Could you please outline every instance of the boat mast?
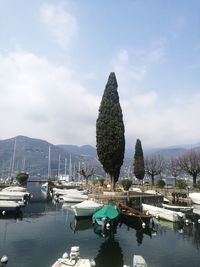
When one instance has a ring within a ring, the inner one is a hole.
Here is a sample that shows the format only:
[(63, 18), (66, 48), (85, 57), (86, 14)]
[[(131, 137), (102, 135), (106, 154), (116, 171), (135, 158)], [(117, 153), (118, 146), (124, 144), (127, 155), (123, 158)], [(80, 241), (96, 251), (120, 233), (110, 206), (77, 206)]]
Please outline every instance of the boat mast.
[(51, 148), (49, 143), (49, 147), (48, 160), (48, 180), (51, 176)]
[(11, 164), (10, 177), (10, 178), (14, 178), (12, 177), (13, 173), (15, 160), (16, 145), (16, 138), (15, 136), (14, 142), (14, 146), (12, 158)]
[(69, 178), (72, 179), (72, 169), (71, 158), (71, 154), (70, 154), (69, 167)]
[(67, 158), (65, 158), (65, 170), (64, 173), (66, 177), (66, 172), (67, 162)]
[(58, 178), (60, 175), (60, 164), (61, 156), (59, 152), (58, 166)]

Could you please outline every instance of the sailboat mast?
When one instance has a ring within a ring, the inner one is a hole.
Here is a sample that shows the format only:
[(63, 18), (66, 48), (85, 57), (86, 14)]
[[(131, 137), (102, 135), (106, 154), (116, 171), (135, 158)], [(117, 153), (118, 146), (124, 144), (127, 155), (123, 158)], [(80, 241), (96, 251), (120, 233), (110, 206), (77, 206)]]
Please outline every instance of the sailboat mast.
[(67, 163), (67, 158), (65, 158), (65, 168), (64, 173), (66, 177), (66, 175)]
[(59, 152), (58, 166), (58, 178), (60, 175), (60, 164), (61, 156)]
[(10, 177), (12, 178), (13, 174), (15, 159), (16, 145), (16, 138), (15, 136), (14, 146), (12, 158), (12, 161), (10, 173)]
[(48, 180), (51, 176), (51, 148), (49, 144), (49, 148), (48, 159)]
[(71, 159), (71, 155), (70, 155), (69, 168), (69, 178), (72, 179), (72, 168)]

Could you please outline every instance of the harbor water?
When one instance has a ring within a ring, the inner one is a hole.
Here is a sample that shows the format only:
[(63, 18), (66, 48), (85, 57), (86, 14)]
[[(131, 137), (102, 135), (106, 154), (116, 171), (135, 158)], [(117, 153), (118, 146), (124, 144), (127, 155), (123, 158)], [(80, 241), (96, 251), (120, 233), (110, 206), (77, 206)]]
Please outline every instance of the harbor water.
[(101, 235), (97, 235), (94, 231), (91, 220), (86, 220), (76, 221), (73, 212), (67, 204), (63, 207), (61, 203), (46, 203), (42, 197), (40, 190), (40, 182), (36, 183), (28, 184), (28, 189), (34, 196), (34, 200), (24, 208), (21, 218), (4, 218), (0, 219), (0, 256), (7, 255), (9, 259), (7, 267), (49, 267), (65, 252), (70, 252), (71, 246), (80, 246), (80, 254), (82, 258), (94, 259), (97, 267), (122, 267), (124, 264), (132, 266), (132, 259), (134, 254), (139, 254), (144, 257), (149, 267), (181, 267), (185, 266), (200, 267), (200, 225), (196, 216), (196, 221), (187, 225), (174, 224), (169, 222), (161, 221), (155, 222), (154, 230), (149, 232), (141, 229), (137, 230), (124, 224), (119, 224), (115, 233), (107, 237)]

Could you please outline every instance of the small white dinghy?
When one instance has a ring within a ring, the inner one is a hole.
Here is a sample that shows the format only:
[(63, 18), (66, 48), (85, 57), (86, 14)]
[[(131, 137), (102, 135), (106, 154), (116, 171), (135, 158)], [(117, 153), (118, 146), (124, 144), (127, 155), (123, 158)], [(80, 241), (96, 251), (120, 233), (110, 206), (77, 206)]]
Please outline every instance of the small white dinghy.
[[(134, 255), (133, 258), (133, 267), (148, 267), (148, 266), (144, 258), (140, 255)], [(126, 265), (123, 265), (123, 267), (129, 267), (131, 266)]]
[(144, 258), (140, 255), (134, 255), (133, 258), (133, 267), (147, 267), (147, 264)]
[(63, 258), (59, 258), (52, 266), (53, 267), (65, 267), (69, 266), (78, 267), (92, 267), (96, 265), (94, 260), (84, 259), (80, 258), (80, 248), (77, 246), (73, 246), (72, 248), (71, 246), (71, 251), (69, 256), (68, 257), (68, 253), (65, 252), (62, 257)]
[(142, 203), (142, 207), (143, 211), (147, 212), (151, 215), (161, 219), (167, 220), (173, 222), (177, 222), (182, 220), (185, 219), (185, 214), (181, 212), (174, 211), (162, 208)]
[(101, 204), (91, 200), (86, 200), (78, 204), (72, 206), (72, 208), (74, 212), (76, 217), (87, 217), (91, 216), (98, 210), (102, 207), (103, 207), (103, 204)]

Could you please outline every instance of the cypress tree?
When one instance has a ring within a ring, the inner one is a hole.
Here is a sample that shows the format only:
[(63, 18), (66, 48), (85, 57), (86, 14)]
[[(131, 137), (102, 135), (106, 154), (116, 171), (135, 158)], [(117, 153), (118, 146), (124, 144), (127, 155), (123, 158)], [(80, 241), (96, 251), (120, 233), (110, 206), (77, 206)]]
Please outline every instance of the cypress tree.
[(142, 142), (138, 139), (137, 139), (135, 147), (134, 161), (133, 165), (134, 169), (134, 173), (137, 179), (142, 180), (144, 177), (145, 173), (144, 162), (143, 151), (141, 143)]
[(114, 72), (111, 72), (108, 79), (101, 102), (99, 110), (99, 113), (96, 124), (96, 141), (97, 153), (100, 161), (106, 173), (110, 174), (111, 183), (111, 187), (114, 192), (115, 184), (118, 180), (121, 166), (123, 163), (125, 147), (124, 127), (122, 110), (119, 101), (118, 91), (117, 90), (118, 86), (115, 74)]

